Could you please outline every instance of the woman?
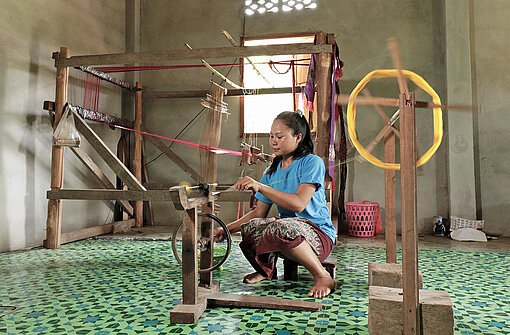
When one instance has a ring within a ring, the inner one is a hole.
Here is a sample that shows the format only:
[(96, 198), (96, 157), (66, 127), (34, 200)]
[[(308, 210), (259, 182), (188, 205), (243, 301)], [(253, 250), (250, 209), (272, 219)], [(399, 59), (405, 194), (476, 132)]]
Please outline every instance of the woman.
[[(272, 164), (265, 172), (260, 183), (249, 177), (243, 177), (234, 185), (237, 190), (252, 190), (258, 200), (256, 207), (250, 212), (227, 226), (230, 232), (241, 231), (243, 239), (240, 246), (244, 254), (256, 271), (245, 276), (244, 282), (253, 283), (276, 277), (276, 262), (278, 256), (292, 260), (304, 266), (312, 275), (315, 282), (307, 295), (317, 298), (326, 297), (334, 288), (334, 281), (320, 263), (330, 254), (335, 239), (336, 233), (331, 221), (325, 198), (324, 185), (325, 167), (321, 158), (313, 154), (313, 144), (308, 123), (301, 111), (285, 112), (278, 115), (271, 126), (270, 143), (276, 156)], [(281, 218), (266, 218), (273, 203), (277, 206)], [(220, 227), (214, 233), (216, 242), (223, 240), (223, 231)]]

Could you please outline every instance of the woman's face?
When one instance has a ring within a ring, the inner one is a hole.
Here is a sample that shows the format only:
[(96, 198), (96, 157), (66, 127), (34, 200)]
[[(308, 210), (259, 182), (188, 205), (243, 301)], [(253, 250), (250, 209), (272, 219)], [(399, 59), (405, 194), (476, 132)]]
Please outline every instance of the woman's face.
[(270, 144), (276, 156), (283, 156), (284, 159), (289, 155), (297, 148), (300, 141), (302, 137), (302, 134), (294, 135), (292, 130), (281, 120), (275, 120), (272, 125), (270, 135)]

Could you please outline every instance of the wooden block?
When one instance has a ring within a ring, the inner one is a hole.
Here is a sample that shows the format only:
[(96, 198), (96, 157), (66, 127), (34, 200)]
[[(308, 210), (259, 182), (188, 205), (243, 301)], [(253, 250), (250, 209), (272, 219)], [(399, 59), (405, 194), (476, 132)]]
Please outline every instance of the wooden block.
[(439, 334), (452, 335), (454, 334), (454, 311), (452, 302), (447, 292), (443, 291), (425, 290), (420, 290), (420, 301), (422, 317), (423, 330), (422, 335), (435, 335)]
[[(403, 314), (402, 310), (403, 296), (402, 288), (395, 288), (375, 286), (369, 286), (368, 330), (371, 335), (401, 335), (403, 330)], [(420, 306), (421, 312), (419, 318), (422, 325), (422, 335), (428, 335), (435, 334), (454, 335), (454, 326), (453, 305), (447, 292), (443, 291), (427, 290), (419, 290)]]
[(403, 327), (402, 315), (402, 304), (403, 298), (402, 293), (402, 289), (386, 287), (373, 286), (369, 286), (369, 298), (368, 321), (368, 330), (370, 335), (401, 335)]
[[(368, 267), (368, 278), (369, 286), (379, 286), (397, 288), (402, 288), (402, 264), (388, 263), (381, 263), (369, 262)], [(418, 271), (418, 287), (419, 289), (423, 288), (423, 275), (421, 271)]]
[[(284, 280), (289, 280), (298, 281), (298, 264), (296, 262), (286, 259), (283, 260), (284, 268)], [(332, 257), (329, 257), (321, 263), (329, 274), (334, 280), (335, 278), (337, 259)]]
[(179, 323), (188, 324), (197, 322), (200, 317), (207, 308), (207, 299), (202, 298), (197, 301), (197, 303), (193, 305), (187, 305), (182, 303), (182, 301), (177, 305), (170, 311), (170, 323)]
[(283, 260), (284, 270), (284, 280), (298, 281), (298, 265), (296, 262), (289, 260), (285, 259)]

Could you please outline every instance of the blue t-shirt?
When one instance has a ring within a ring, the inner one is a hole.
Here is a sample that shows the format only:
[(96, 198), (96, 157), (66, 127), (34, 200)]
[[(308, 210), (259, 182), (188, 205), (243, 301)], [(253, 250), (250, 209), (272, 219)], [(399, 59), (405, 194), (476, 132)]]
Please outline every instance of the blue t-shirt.
[[(324, 231), (331, 239), (334, 243), (336, 235), (336, 231), (332, 223), (325, 196), (324, 182), (325, 172), (325, 166), (322, 159), (318, 156), (312, 154), (308, 154), (299, 158), (292, 162), (288, 168), (282, 170), (280, 161), (275, 172), (271, 175), (264, 173), (261, 179), (261, 183), (269, 186), (272, 188), (285, 193), (295, 194), (297, 189), (300, 184), (304, 183), (315, 184), (316, 190), (306, 207), (301, 213), (293, 212), (276, 205), (281, 218), (294, 217), (302, 217), (311, 221)], [(258, 200), (268, 204), (273, 204), (273, 202), (258, 191), (255, 196)]]

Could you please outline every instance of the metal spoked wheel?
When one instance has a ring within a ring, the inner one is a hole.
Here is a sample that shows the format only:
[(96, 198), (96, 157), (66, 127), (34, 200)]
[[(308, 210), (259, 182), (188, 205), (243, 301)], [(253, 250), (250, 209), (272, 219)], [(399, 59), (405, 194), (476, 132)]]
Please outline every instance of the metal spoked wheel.
[[(213, 252), (213, 264), (211, 267), (197, 270), (201, 273), (209, 272), (219, 268), (227, 259), (231, 250), (231, 246), (232, 242), (230, 233), (224, 222), (218, 217), (212, 214), (207, 213), (198, 215), (207, 217), (213, 220), (213, 230), (216, 222), (225, 232), (225, 237), (224, 242), (216, 242)], [(175, 258), (182, 267), (182, 259), (179, 253), (177, 243), (180, 230), (183, 224), (182, 220), (172, 233), (172, 248)], [(210, 244), (215, 242), (207, 238), (199, 237), (197, 241), (197, 247), (199, 252), (207, 250)], [(222, 252), (217, 254), (217, 250)]]

